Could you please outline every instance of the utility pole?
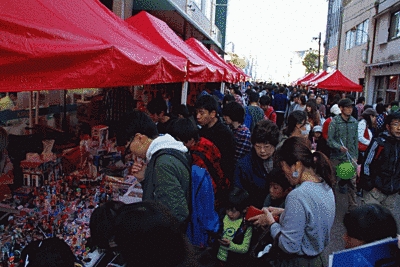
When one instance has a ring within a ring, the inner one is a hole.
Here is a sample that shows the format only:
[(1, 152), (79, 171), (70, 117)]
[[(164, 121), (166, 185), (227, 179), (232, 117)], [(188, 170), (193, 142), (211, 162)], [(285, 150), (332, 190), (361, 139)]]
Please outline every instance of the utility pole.
[(318, 37), (313, 37), (313, 40), (318, 40), (319, 49), (318, 50), (318, 74), (320, 70), (321, 60), (321, 32), (320, 32)]
[(318, 57), (318, 74), (320, 70), (321, 60), (321, 31), (319, 34), (318, 41), (319, 39), (318, 46), (319, 44)]

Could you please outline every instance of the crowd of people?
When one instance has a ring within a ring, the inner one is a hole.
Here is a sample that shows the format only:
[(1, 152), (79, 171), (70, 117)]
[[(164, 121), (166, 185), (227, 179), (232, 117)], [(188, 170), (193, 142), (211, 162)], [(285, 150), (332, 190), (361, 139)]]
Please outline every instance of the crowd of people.
[[(164, 100), (155, 98), (148, 103), (146, 112), (135, 110), (123, 116), (116, 131), (119, 142), (126, 144), (126, 152), (131, 153), (134, 163), (129, 172), (141, 182), (143, 189), (143, 202), (132, 204), (111, 202), (95, 209), (90, 224), (92, 239), (98, 246), (119, 251), (127, 266), (325, 266), (322, 253), (329, 243), (336, 210), (335, 193), (347, 194), (347, 212), (344, 218), (346, 249), (389, 237), (395, 237), (398, 232), (393, 213), (400, 188), (400, 112), (396, 111), (397, 102), (386, 105), (379, 98), (375, 107), (366, 105), (363, 96), (356, 101), (352, 95), (335, 95), (331, 100), (323, 90), (315, 92), (282, 85), (265, 84), (241, 89), (234, 85), (220, 98), (209, 89), (199, 95), (193, 107), (168, 107)], [(212, 186), (207, 189), (198, 185), (197, 167), (205, 169)], [(262, 257), (254, 256), (261, 241), (265, 241), (271, 250)], [(357, 195), (362, 196), (362, 205), (358, 204)], [(210, 199), (214, 200), (211, 206), (205, 203)], [(193, 205), (193, 198), (201, 204)]]

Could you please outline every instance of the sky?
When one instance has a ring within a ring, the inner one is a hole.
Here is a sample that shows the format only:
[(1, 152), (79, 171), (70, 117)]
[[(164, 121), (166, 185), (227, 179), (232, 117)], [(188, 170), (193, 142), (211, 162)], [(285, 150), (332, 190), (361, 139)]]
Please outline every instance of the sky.
[(325, 36), (328, 6), (328, 0), (280, 0), (276, 1), (266, 0), (228, 0), (228, 12), (227, 21), (226, 44), (225, 51), (232, 51), (232, 44), (228, 44), (233, 41), (235, 53), (242, 57), (253, 57), (257, 59), (257, 78), (279, 82), (286, 82), (295, 80), (303, 75), (304, 70), (290, 70), (290, 61), (293, 56), (294, 51), (313, 49), (318, 50), (318, 41), (312, 41), (313, 37), (317, 37), (321, 31), (321, 54), (323, 54), (323, 44)]

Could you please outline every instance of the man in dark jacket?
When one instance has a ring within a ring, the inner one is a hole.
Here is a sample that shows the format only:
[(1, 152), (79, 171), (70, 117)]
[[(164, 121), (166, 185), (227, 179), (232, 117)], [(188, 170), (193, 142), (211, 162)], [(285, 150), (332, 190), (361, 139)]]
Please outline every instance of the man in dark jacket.
[(277, 115), (277, 119), (276, 123), (279, 129), (281, 128), (284, 122), (284, 117), (289, 101), (286, 94), (285, 93), (285, 89), (284, 87), (280, 87), (279, 90), (279, 94), (275, 95), (273, 102), (273, 107)]
[(223, 124), (218, 116), (218, 103), (212, 96), (208, 95), (203, 95), (198, 98), (195, 104), (196, 112), (196, 118), (198, 123), (201, 127), (199, 135), (209, 140), (215, 144), (220, 151), (221, 155), (221, 167), (224, 174), (231, 182), (232, 185), (233, 181), (234, 160), (235, 148), (235, 143), (234, 139), (233, 134), (227, 126)]
[(128, 147), (135, 157), (135, 161), (131, 169), (131, 173), (141, 182), (143, 190), (143, 201), (148, 200), (152, 200), (161, 203), (169, 208), (174, 216), (184, 225), (189, 215), (190, 187), (190, 156), (187, 149), (182, 142), (176, 141), (173, 137), (168, 134), (159, 136), (156, 125), (147, 114), (136, 110), (126, 116), (123, 126), (126, 128), (124, 132), (126, 140), (130, 140)]
[(380, 204), (388, 208), (392, 213), (394, 212), (396, 199), (400, 190), (400, 112), (395, 112), (388, 115), (385, 121), (386, 132), (381, 133), (378, 137), (373, 138), (366, 152), (366, 157), (361, 170), (361, 185), (364, 190), (364, 194), (363, 203), (375, 203)]

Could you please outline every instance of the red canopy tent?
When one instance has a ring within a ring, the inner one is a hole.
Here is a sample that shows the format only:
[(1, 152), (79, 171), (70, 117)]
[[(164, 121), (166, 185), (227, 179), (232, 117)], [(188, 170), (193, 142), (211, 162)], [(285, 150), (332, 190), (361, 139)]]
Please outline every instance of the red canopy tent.
[(194, 38), (190, 38), (185, 41), (186, 45), (187, 43), (194, 51), (198, 52), (197, 53), (203, 60), (216, 65), (224, 70), (224, 80), (230, 83), (234, 83), (234, 78), (233, 71), (224, 64), (222, 63), (216, 58), (213, 55), (201, 42)]
[(307, 74), (302, 78), (298, 79), (295, 83), (295, 85), (301, 85), (301, 82), (305, 81), (314, 77), (316, 75), (313, 73), (309, 73)]
[(301, 84), (306, 86), (310, 86), (312, 83), (313, 82), (325, 76), (327, 73), (328, 72), (324, 71), (320, 73), (319, 73), (313, 77), (307, 80), (301, 82)]
[(31, 0), (23, 3), (12, 0), (2, 0), (0, 4), (0, 91), (20, 91), (50, 89), (60, 89), (90, 87), (106, 87), (141, 84), (179, 82), (184, 81), (186, 77), (187, 58), (167, 52), (156, 44), (150, 42), (128, 27), (126, 23), (109, 10), (97, 0), (64, 1), (60, 0)]
[(336, 70), (331, 73), (325, 76), (322, 80), (319, 80), (315, 83), (315, 87), (318, 88), (329, 90), (346, 91), (350, 92), (353, 91), (358, 92), (362, 92), (362, 86), (357, 84), (353, 82), (342, 74), (339, 70)]
[(242, 69), (235, 65), (231, 63), (228, 64), (230, 64), (235, 68), (240, 75), (240, 81), (245, 81), (246, 78), (249, 77)]
[(219, 61), (226, 66), (231, 70), (234, 76), (235, 77), (234, 82), (235, 83), (240, 81), (240, 74), (234, 66), (233, 68), (233, 65), (228, 63), (216, 52), (212, 49), (210, 49), (211, 54)]
[(204, 60), (198, 56), (196, 51), (195, 51), (187, 44), (163, 21), (142, 10), (140, 13), (125, 20), (131, 28), (132, 27), (150, 42), (156, 43), (169, 53), (174, 54), (180, 57), (186, 57), (188, 60), (188, 65), (187, 72), (188, 70), (187, 81), (192, 82), (223, 82), (223, 69), (212, 64)]

